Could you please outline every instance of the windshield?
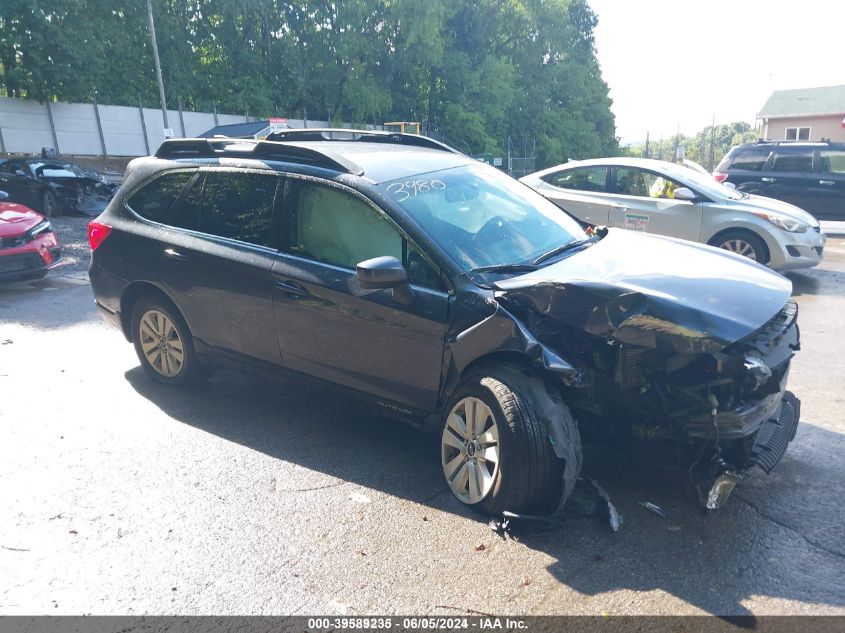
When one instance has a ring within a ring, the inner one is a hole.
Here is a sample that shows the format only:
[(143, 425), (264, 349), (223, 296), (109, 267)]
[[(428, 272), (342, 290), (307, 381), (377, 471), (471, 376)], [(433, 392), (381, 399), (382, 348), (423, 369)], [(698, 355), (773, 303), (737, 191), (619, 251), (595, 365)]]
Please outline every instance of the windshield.
[(734, 200), (738, 200), (748, 196), (720, 183), (708, 174), (702, 174), (695, 170), (688, 168), (682, 168), (674, 165), (666, 169), (667, 175), (677, 177), (684, 180), (700, 192), (711, 197), (724, 198)]
[(63, 178), (75, 178), (81, 175), (81, 169), (77, 166), (71, 163), (47, 162), (40, 162), (32, 161), (29, 164), (34, 173), (42, 177)]
[(561, 245), (585, 239), (586, 235), (579, 225), (556, 206), (531, 189), (494, 168), (479, 163), (420, 175), (412, 179), (402, 179), (386, 182), (378, 186), (382, 194), (399, 204), (452, 259), (465, 271), (488, 267), (532, 263), (535, 259)]

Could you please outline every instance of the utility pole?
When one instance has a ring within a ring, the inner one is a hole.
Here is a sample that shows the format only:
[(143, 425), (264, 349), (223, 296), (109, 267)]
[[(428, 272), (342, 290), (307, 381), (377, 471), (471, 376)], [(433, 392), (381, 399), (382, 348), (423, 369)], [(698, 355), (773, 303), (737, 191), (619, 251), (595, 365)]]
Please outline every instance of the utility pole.
[(167, 137), (169, 128), (167, 116), (167, 110), (165, 94), (157, 45), (152, 6), (151, 0), (147, 0), (147, 5), (150, 35), (154, 58), (157, 80), (160, 96), (163, 124), (165, 131), (165, 137)]
[(715, 114), (711, 125), (711, 137), (709, 159), (708, 165), (708, 169), (711, 173), (715, 167), (714, 161), (715, 163)]

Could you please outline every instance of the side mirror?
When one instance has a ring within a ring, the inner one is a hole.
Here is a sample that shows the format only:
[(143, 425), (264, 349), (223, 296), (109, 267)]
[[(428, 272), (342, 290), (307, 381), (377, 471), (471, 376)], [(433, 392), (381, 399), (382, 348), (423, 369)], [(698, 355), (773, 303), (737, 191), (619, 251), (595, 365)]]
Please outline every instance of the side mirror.
[(725, 186), (730, 188), (736, 190), (736, 184), (732, 182), (724, 182), (720, 184), (722, 184)]
[(359, 262), (356, 267), (356, 274), (359, 285), (364, 289), (392, 289), (394, 301), (404, 304), (410, 304), (413, 299), (414, 294), (408, 282), (407, 272), (399, 260), (391, 256), (383, 256)]
[(678, 187), (674, 192), (674, 199), (681, 201), (692, 201), (696, 200), (696, 194), (690, 189), (686, 187)]
[(9, 194), (8, 193), (4, 191), (0, 191), (0, 201), (3, 201), (8, 199), (9, 198)]
[(26, 176), (25, 172), (22, 170), (19, 169), (15, 170), (15, 175), (19, 176), (24, 177)]

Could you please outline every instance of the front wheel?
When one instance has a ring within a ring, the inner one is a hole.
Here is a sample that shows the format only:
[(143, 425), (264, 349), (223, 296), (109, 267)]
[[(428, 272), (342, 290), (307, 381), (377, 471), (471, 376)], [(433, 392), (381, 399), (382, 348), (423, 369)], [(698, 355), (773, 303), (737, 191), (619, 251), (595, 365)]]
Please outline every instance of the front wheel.
[[(557, 394), (547, 389), (539, 377), (515, 367), (493, 366), (473, 371), (463, 379), (445, 407), (441, 439), (441, 463), (444, 476), (453, 495), (463, 503), (487, 513), (496, 514), (504, 510), (521, 511), (547, 511), (561, 505), (571, 492), (581, 467), (580, 439), (575, 421)], [(554, 448), (550, 438), (556, 436), (559, 440)]]
[(195, 383), (201, 378), (202, 372), (193, 347), (191, 335), (186, 323), (177, 309), (168, 301), (156, 296), (142, 296), (135, 304), (132, 311), (132, 332), (135, 349), (143, 369), (149, 377), (161, 383), (175, 385), (186, 385)]
[(55, 194), (51, 190), (47, 189), (43, 194), (42, 203), (42, 211), (44, 216), (51, 218), (60, 214), (60, 204)]
[(769, 259), (769, 254), (765, 244), (761, 238), (748, 231), (742, 230), (728, 231), (722, 234), (712, 241), (711, 245), (743, 256), (762, 264), (766, 264)]

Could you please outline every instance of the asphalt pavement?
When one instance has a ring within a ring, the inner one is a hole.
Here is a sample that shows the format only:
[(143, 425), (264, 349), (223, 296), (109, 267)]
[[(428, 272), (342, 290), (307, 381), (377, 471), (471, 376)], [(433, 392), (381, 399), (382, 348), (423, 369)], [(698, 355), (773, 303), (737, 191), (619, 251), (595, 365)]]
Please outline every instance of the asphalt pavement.
[[(0, 579), (0, 614), (457, 614), (475, 611), (500, 614), (845, 614), (845, 487), (845, 418), (841, 413), (845, 398), (845, 239), (830, 239), (824, 263), (815, 270), (790, 274), (799, 305), (803, 348), (795, 359), (789, 387), (802, 399), (802, 424), (784, 459), (770, 475), (758, 472), (742, 481), (727, 507), (710, 515), (702, 513), (682, 480), (615, 460), (593, 460), (588, 470), (607, 490), (625, 519), (617, 534), (599, 516), (573, 519), (554, 529), (521, 530), (505, 540), (488, 529), (487, 520), (454, 501), (441, 479), (436, 441), (351, 401), (309, 386), (263, 382), (238, 373), (221, 371), (204, 387), (183, 391), (153, 384), (143, 376), (131, 345), (96, 315), (82, 260), (42, 281), (0, 286)], [(668, 516), (664, 519), (638, 505), (642, 500), (658, 504)], [(75, 220), (67, 219), (59, 236), (80, 234)]]

